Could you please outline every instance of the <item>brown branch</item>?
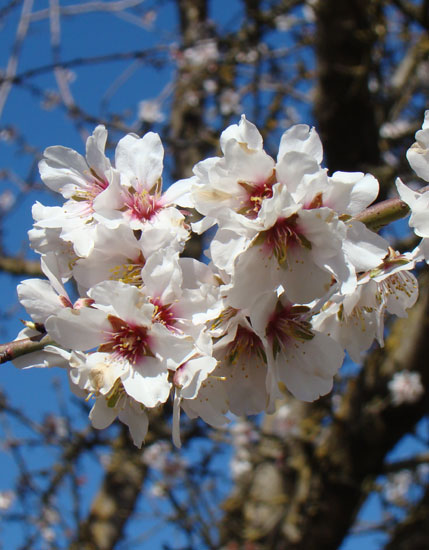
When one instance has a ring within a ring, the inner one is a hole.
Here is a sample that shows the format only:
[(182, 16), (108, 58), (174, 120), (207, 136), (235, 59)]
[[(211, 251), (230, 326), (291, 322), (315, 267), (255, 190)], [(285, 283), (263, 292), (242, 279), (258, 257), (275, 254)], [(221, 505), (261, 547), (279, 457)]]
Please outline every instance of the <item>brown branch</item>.
[(383, 469), (384, 473), (388, 473), (397, 472), (406, 469), (416, 469), (420, 465), (425, 464), (429, 464), (429, 452), (425, 452), (427, 453), (422, 453), (407, 459), (400, 460), (386, 464)]
[(43, 273), (40, 266), (40, 261), (36, 260), (30, 260), (18, 257), (6, 256), (2, 255), (4, 256), (0, 256), (0, 270), (14, 275), (45, 277)]
[(43, 350), (46, 346), (56, 344), (48, 334), (42, 334), (28, 338), (17, 340), (0, 345), (0, 364), (10, 361), (27, 354)]
[(141, 459), (142, 451), (136, 448), (130, 438), (127, 427), (123, 427), (122, 432), (112, 443), (112, 455), (100, 488), (93, 502), (87, 519), (82, 522), (76, 537), (69, 547), (69, 550), (112, 550), (117, 542), (122, 538), (124, 529), (127, 522), (133, 513), (148, 469)]
[[(154, 65), (158, 65), (165, 61), (165, 57), (169, 50), (168, 46), (159, 46), (145, 50), (139, 50), (128, 52), (122, 52), (95, 56), (86, 58), (80, 57), (65, 61), (60, 62), (61, 68), (69, 68), (83, 65), (103, 63), (108, 63), (114, 61), (121, 61), (129, 59), (135, 59), (144, 60)], [(4, 83), (19, 83), (28, 78), (51, 72), (60, 65), (50, 63), (17, 74), (16, 76), (7, 76), (0, 78), (0, 85)]]
[[(60, 11), (61, 15), (72, 16), (93, 12), (119, 12), (142, 4), (145, 0), (120, 0), (116, 1), (89, 1), (84, 3), (67, 6), (61, 6)], [(49, 9), (42, 9), (31, 14), (31, 21), (38, 21), (49, 17)]]
[(407, 204), (402, 201), (398, 198), (393, 198), (376, 204), (368, 208), (364, 211), (356, 215), (353, 219), (360, 221), (366, 225), (371, 230), (376, 231), (388, 224), (405, 217), (409, 214), (410, 210)]
[[(405, 217), (410, 213), (410, 209), (407, 204), (398, 198), (392, 198), (378, 203), (371, 206), (355, 216), (353, 219), (360, 221), (366, 225), (371, 230), (376, 231), (389, 224)], [(418, 191), (422, 193), (429, 191), (429, 186), (425, 186)]]
[(0, 81), (0, 115), (1, 115), (11, 88), (11, 83), (16, 74), (19, 58), (24, 40), (28, 31), (30, 20), (30, 16), (33, 4), (33, 0), (24, 0), (19, 21), (17, 28), (15, 41), (13, 45), (12, 51), (8, 61), (5, 73), (5, 78)]
[(424, 18), (420, 6), (406, 0), (392, 0), (392, 3), (397, 6), (397, 7), (402, 13), (413, 21), (418, 23), (423, 24)]

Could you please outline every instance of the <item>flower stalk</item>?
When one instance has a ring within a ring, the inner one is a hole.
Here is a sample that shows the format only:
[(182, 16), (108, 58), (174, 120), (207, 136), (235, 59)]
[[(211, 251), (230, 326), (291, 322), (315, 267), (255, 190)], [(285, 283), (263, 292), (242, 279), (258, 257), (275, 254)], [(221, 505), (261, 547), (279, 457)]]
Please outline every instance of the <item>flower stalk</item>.
[(55, 344), (54, 340), (47, 334), (41, 334), (32, 337), (13, 341), (0, 345), (0, 364), (13, 360), (23, 355), (43, 350), (46, 346)]

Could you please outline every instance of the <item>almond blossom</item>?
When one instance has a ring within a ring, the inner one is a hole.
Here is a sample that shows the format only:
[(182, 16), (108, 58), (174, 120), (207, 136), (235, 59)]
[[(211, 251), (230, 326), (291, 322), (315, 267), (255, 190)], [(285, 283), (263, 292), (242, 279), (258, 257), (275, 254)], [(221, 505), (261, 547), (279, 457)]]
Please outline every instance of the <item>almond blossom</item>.
[(378, 267), (360, 276), (356, 290), (352, 293), (346, 295), (336, 294), (324, 305), (320, 314), (315, 317), (314, 324), (321, 331), (328, 334), (342, 345), (348, 352), (352, 360), (358, 363), (361, 361), (363, 352), (367, 351), (375, 339), (382, 346), (384, 342), (384, 319), (386, 311), (399, 317), (407, 317), (407, 310), (414, 305), (418, 296), (418, 284), (416, 278), (411, 272), (415, 265), (415, 261), (408, 255), (402, 255), (389, 248), (389, 253)]
[(65, 309), (54, 316), (49, 317), (46, 323), (46, 329), (55, 341), (66, 348), (79, 351), (97, 349), (91, 356), (91, 365), (95, 362), (106, 365), (99, 382), (100, 387), (111, 384), (108, 380), (121, 378), (121, 385), (129, 396), (147, 407), (153, 407), (166, 401), (169, 395), (171, 386), (168, 377), (168, 371), (176, 369), (195, 350), (192, 338), (169, 331), (163, 324), (154, 320), (154, 307), (136, 288), (117, 281), (106, 281), (92, 288), (88, 294), (94, 301), (91, 307), (83, 308), (76, 312)]
[(328, 393), (332, 388), (334, 376), (342, 364), (344, 356), (343, 349), (329, 336), (313, 328), (311, 321), (312, 315), (309, 307), (293, 305), (287, 298), (285, 294), (279, 296), (275, 293), (270, 293), (266, 296), (261, 295), (251, 311), (250, 318), (255, 331), (264, 343), (267, 357), (267, 361), (271, 376), (268, 380), (274, 388), (278, 388), (283, 393), (287, 389), (297, 398), (304, 401), (312, 401), (320, 396)]
[[(249, 294), (256, 300), (259, 291), (274, 290), (282, 286), (292, 302), (307, 303), (328, 292), (332, 282), (338, 283), (344, 291), (352, 291), (357, 282), (356, 271), (369, 269), (376, 266), (386, 254), (387, 242), (367, 229), (363, 224), (349, 219), (368, 206), (378, 195), (378, 183), (372, 176), (359, 173), (337, 173), (330, 179), (321, 165), (323, 151), (317, 132), (304, 125), (295, 126), (282, 136), (277, 163), (265, 153), (261, 136), (255, 126), (243, 116), (239, 125), (232, 125), (223, 132), (220, 141), (223, 157), (207, 159), (196, 165), (193, 177), (188, 180), (191, 190), (190, 197), (196, 209), (207, 217), (193, 227), (198, 231), (204, 231), (216, 222), (218, 229), (211, 243), (209, 255), (216, 267), (230, 275), (225, 291), (232, 306), (240, 309), (246, 306)], [(258, 283), (264, 279), (264, 288)]]
[(417, 131), (415, 137), (416, 141), (407, 152), (407, 158), (411, 166), (418, 176), (428, 182), (429, 182), (429, 109), (425, 113), (424, 121), (421, 130)]
[(418, 401), (424, 393), (424, 389), (419, 372), (402, 371), (400, 372), (396, 372), (392, 379), (389, 382), (388, 386), (391, 396), (393, 405), (400, 405), (404, 403), (414, 403)]
[[(429, 192), (427, 189), (422, 192), (416, 191), (408, 187), (402, 182), (400, 178), (397, 178), (396, 185), (401, 200), (405, 202), (411, 210), (411, 214), (409, 220), (409, 225), (413, 228), (416, 235), (423, 238), (413, 253), (418, 258), (422, 257), (429, 263), (429, 223), (427, 213), (429, 205)], [(429, 110), (426, 110), (422, 129), (416, 132), (415, 136), (417, 141), (407, 150), (407, 158), (411, 166), (418, 176), (429, 183)]]
[[(356, 362), (375, 340), (383, 345), (385, 313), (404, 317), (417, 298), (417, 281), (411, 271), (423, 256), (429, 259), (428, 193), (414, 192), (398, 180), (398, 192), (412, 210), (410, 223), (424, 240), (413, 254), (401, 254), (390, 248), (387, 241), (356, 219), (378, 197), (378, 182), (371, 174), (339, 172), (330, 175), (322, 165), (323, 148), (316, 130), (300, 123), (283, 133), (276, 160), (265, 152), (259, 129), (242, 115), (240, 122), (225, 129), (220, 138), (221, 156), (204, 159), (194, 167), (194, 175), (163, 189), (164, 150), (159, 136), (151, 131), (142, 137), (129, 133), (118, 142), (112, 163), (105, 155), (107, 130), (99, 125), (87, 140), (85, 157), (67, 147), (48, 147), (39, 168), (45, 185), (64, 196), (64, 206), (47, 207), (38, 203), (33, 207), (34, 225), (29, 237), (48, 280), (27, 280), (18, 287), (19, 298), (32, 319), (17, 338), (48, 337), (51, 345), (16, 360), (19, 367), (60, 365), (68, 371), (72, 392), (93, 402), (90, 419), (94, 427), (103, 429), (117, 418), (128, 426), (134, 443), (140, 448), (148, 431), (149, 411), (173, 400), (173, 442), (180, 447), (180, 416), (182, 412), (218, 428), (237, 416), (275, 411), (277, 401), (290, 393), (302, 401), (312, 401), (329, 392), (346, 351)], [(200, 234), (212, 228), (213, 236), (206, 254), (209, 263), (181, 256), (191, 231), (183, 208), (194, 208), (203, 217), (191, 227)], [(417, 174), (427, 179), (428, 114), (408, 157)]]
[(96, 222), (94, 216), (96, 210), (103, 207), (108, 187), (119, 186), (119, 174), (112, 166), (104, 151), (107, 139), (107, 131), (101, 124), (88, 139), (86, 145), (86, 159), (70, 148), (59, 146), (50, 147), (45, 150), (44, 157), (39, 164), (39, 168), (42, 180), (52, 190), (62, 194), (66, 201), (61, 209), (49, 209), (50, 215), (39, 221), (39, 227), (52, 228), (61, 228), (61, 239), (72, 242), (77, 254), (85, 256), (91, 248), (92, 241), (90, 237)]

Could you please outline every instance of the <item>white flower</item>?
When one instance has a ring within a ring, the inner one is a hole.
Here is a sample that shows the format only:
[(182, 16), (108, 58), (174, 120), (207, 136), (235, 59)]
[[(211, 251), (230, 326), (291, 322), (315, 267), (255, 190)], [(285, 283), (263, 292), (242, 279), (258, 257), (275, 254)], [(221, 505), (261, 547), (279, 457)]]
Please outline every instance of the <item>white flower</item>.
[(429, 218), (428, 214), (429, 202), (429, 190), (422, 193), (414, 191), (402, 183), (402, 181), (398, 178), (396, 182), (397, 189), (401, 199), (403, 201), (409, 206), (411, 213), (409, 220), (409, 225), (413, 228), (416, 235), (422, 237), (422, 239), (419, 244), (413, 252), (416, 260), (423, 258), (429, 263)]
[[(78, 300), (73, 304), (70, 299), (62, 284), (56, 277), (54, 273), (55, 269), (55, 258), (51, 253), (43, 258), (47, 261), (42, 263), (42, 267), (49, 280), (33, 279), (27, 279), (18, 285), (17, 290), (19, 300), (34, 322), (34, 328), (29, 323), (18, 335), (16, 340), (27, 338), (43, 337), (45, 329), (44, 325), (50, 316), (57, 314), (65, 308), (74, 309), (87, 305), (88, 300)], [(48, 345), (41, 350), (23, 355), (13, 360), (14, 365), (19, 368), (39, 367), (43, 368), (56, 366), (63, 367), (68, 366), (70, 353), (55, 345)]]
[(155, 100), (144, 100), (139, 102), (138, 109), (138, 118), (145, 122), (151, 123), (162, 122), (165, 120), (165, 116), (161, 110), (159, 101)]
[(145, 449), (142, 456), (142, 460), (144, 464), (153, 468), (161, 470), (164, 468), (166, 461), (167, 455), (171, 450), (171, 444), (166, 441), (156, 441)]
[[(238, 125), (232, 125), (223, 132), (220, 141), (224, 157), (207, 159), (194, 167), (195, 176), (189, 180), (194, 206), (207, 217), (192, 227), (201, 232), (217, 222), (218, 229), (210, 247), (210, 256), (216, 267), (232, 276), (227, 294), (230, 305), (236, 308), (243, 308), (249, 305), (249, 295), (254, 300), (263, 290), (275, 290), (281, 285), (292, 302), (308, 303), (326, 293), (333, 282), (338, 282), (343, 292), (351, 292), (357, 283), (356, 272), (373, 268), (380, 263), (387, 250), (387, 241), (368, 230), (362, 223), (350, 219), (369, 205), (378, 195), (378, 182), (370, 174), (337, 172), (331, 179), (320, 165), (323, 154), (321, 142), (315, 130), (303, 125), (295, 126), (283, 134), (276, 163), (263, 150), (262, 138), (256, 127), (243, 116)], [(264, 289), (259, 284), (264, 279)]]
[(184, 50), (183, 55), (184, 62), (190, 65), (197, 66), (206, 66), (212, 63), (217, 61), (219, 58), (219, 53), (215, 39), (208, 39), (206, 40), (200, 40), (195, 46), (188, 48)]
[(271, 375), (272, 392), (277, 388), (283, 392), (287, 389), (297, 398), (304, 401), (312, 401), (323, 395), (327, 394), (332, 388), (334, 376), (342, 364), (344, 353), (340, 346), (330, 337), (313, 328), (311, 324), (311, 314), (309, 308), (304, 306), (296, 306), (290, 303), (284, 294), (279, 297), (275, 292), (266, 296), (261, 295), (251, 311), (250, 317), (253, 328), (263, 341), (265, 346), (268, 364)]
[(216, 361), (213, 357), (196, 355), (194, 358), (190, 359), (177, 368), (173, 378), (173, 383), (175, 387), (175, 393), (173, 415), (173, 442), (177, 447), (181, 447), (180, 432), (180, 407), (183, 400), (194, 400), (198, 394), (201, 386), (216, 366)]
[(389, 253), (384, 260), (378, 267), (360, 276), (355, 292), (346, 295), (334, 294), (314, 320), (314, 326), (340, 343), (347, 351), (353, 361), (359, 363), (363, 352), (368, 350), (375, 338), (383, 346), (384, 340), (384, 319), (386, 311), (401, 317), (407, 317), (407, 309), (413, 306), (418, 296), (418, 282), (410, 270), (414, 268), (415, 262), (408, 256), (399, 254), (389, 248)]
[(406, 504), (408, 492), (413, 481), (412, 473), (408, 470), (404, 470), (389, 476), (384, 488), (385, 498), (389, 503), (400, 506)]
[(296, 17), (292, 15), (279, 15), (275, 17), (274, 22), (275, 26), (278, 31), (283, 32), (288, 31), (295, 23), (296, 25)]
[(242, 109), (240, 102), (241, 97), (239, 93), (232, 89), (226, 89), (221, 92), (220, 97), (220, 111), (222, 115), (226, 116), (239, 113)]
[(299, 430), (297, 416), (294, 412), (292, 407), (287, 403), (283, 403), (270, 418), (269, 428), (269, 432), (283, 439), (291, 435), (297, 435)]
[(184, 243), (188, 237), (188, 232), (184, 225), (184, 216), (172, 205), (182, 195), (184, 191), (180, 185), (176, 184), (169, 187), (166, 192), (161, 193), (164, 150), (158, 134), (150, 132), (141, 137), (130, 133), (120, 140), (115, 150), (115, 164), (121, 178), (121, 186), (113, 188), (103, 204), (102, 214), (112, 220), (125, 220), (132, 230), (143, 230), (150, 225), (159, 223), (159, 227), (167, 226), (175, 232), (177, 240)]
[[(410, 227), (414, 228), (414, 232), (423, 239), (414, 252), (416, 259), (424, 258), (429, 263), (429, 218), (428, 214), (429, 200), (429, 190), (422, 193), (414, 191), (403, 184), (399, 177), (396, 181), (397, 189), (400, 197), (409, 207), (411, 211), (409, 222)], [(429, 182), (429, 110), (425, 112), (425, 119), (421, 130), (416, 133), (416, 141), (407, 152), (407, 158), (411, 166), (418, 176)]]
[(425, 113), (425, 118), (421, 130), (417, 131), (415, 137), (417, 141), (415, 142), (407, 152), (407, 158), (411, 166), (418, 176), (429, 182), (429, 109)]
[(86, 364), (80, 368), (74, 380), (76, 384), (85, 389), (89, 389), (86, 380), (91, 378), (91, 374), (86, 374), (87, 369), (91, 372), (95, 371), (97, 376), (92, 376), (97, 385), (96, 390), (105, 395), (110, 391), (114, 382), (120, 378), (121, 385), (118, 391), (123, 387), (128, 395), (146, 407), (154, 407), (166, 401), (170, 392), (171, 384), (168, 379), (168, 370), (175, 370), (194, 350), (193, 339), (170, 331), (163, 324), (154, 321), (153, 317), (155, 308), (137, 288), (115, 281), (107, 281), (92, 288), (89, 294), (94, 301), (92, 308), (83, 308), (77, 311), (65, 309), (47, 320), (46, 329), (56, 342), (72, 350), (91, 350), (97, 347), (97, 351), (89, 355)]
[(86, 159), (72, 149), (60, 146), (49, 147), (44, 152), (44, 157), (39, 164), (39, 168), (42, 179), (49, 188), (60, 193), (66, 198), (81, 202), (81, 212), (91, 211), (96, 197), (107, 188), (113, 176), (110, 162), (105, 155), (104, 151), (107, 139), (107, 130), (101, 125), (96, 127), (93, 133), (88, 139), (86, 145)]
[(73, 267), (73, 274), (81, 289), (85, 291), (96, 284), (108, 280), (117, 280), (127, 284), (142, 286), (142, 277), (141, 272), (148, 257), (156, 251), (163, 250), (175, 243), (175, 232), (169, 227), (151, 226), (144, 231), (138, 240), (134, 231), (125, 223), (121, 222), (114, 230), (99, 223), (96, 229), (93, 248), (87, 257), (77, 260)]
[(239, 124), (228, 127), (221, 135), (220, 144), (225, 157), (217, 158), (210, 158), (200, 162), (194, 168), (195, 177), (190, 179), (189, 183), (192, 187), (192, 198), (196, 209), (201, 213), (218, 221), (227, 221), (230, 217), (230, 211), (236, 212), (238, 215), (252, 218), (256, 217), (263, 199), (272, 195), (274, 161), (263, 149), (262, 137), (256, 127), (246, 119), (243, 114)]
[(95, 403), (90, 412), (89, 417), (93, 426), (97, 429), (104, 429), (110, 425), (117, 416), (123, 424), (128, 426), (132, 438), (135, 445), (139, 448), (141, 448), (148, 429), (149, 420), (146, 412), (140, 403), (136, 401), (124, 393), (122, 393), (117, 396), (114, 394), (113, 400), (106, 399), (104, 396), (97, 397)]
[(267, 390), (269, 374), (267, 366), (267, 358), (262, 340), (255, 332), (246, 316), (243, 312), (229, 308), (220, 315), (218, 323), (222, 323), (220, 327), (223, 333), (217, 340), (214, 346), (214, 356), (218, 361), (218, 366), (213, 373), (220, 381), (217, 390), (221, 390), (231, 412), (238, 416), (250, 414), (257, 414), (269, 408), (270, 396)]
[(396, 139), (402, 137), (408, 133), (412, 125), (410, 121), (403, 119), (398, 119), (392, 122), (384, 122), (380, 128), (380, 136), (385, 138), (389, 138)]
[(11, 190), (4, 190), (0, 195), (0, 211), (6, 212), (10, 209), (11, 209), (15, 202), (16, 198), (14, 194), (13, 194)]
[(4, 491), (0, 491), (0, 509), (1, 511), (5, 511), (9, 509), (12, 505), (16, 497), (15, 492), (11, 490), (8, 490)]
[(391, 396), (393, 405), (400, 405), (405, 403), (410, 404), (417, 402), (424, 393), (424, 389), (419, 372), (401, 371), (395, 373), (395, 374), (388, 384), (388, 386)]
[(238, 480), (252, 470), (251, 456), (249, 452), (241, 448), (238, 452), (235, 453), (230, 462), (230, 467), (232, 479)]
[(94, 428), (99, 429), (105, 429), (117, 418), (128, 426), (135, 445), (140, 448), (147, 433), (149, 421), (145, 407), (127, 394), (121, 381), (120, 377), (125, 371), (124, 365), (119, 362), (113, 362), (108, 354), (98, 353), (86, 354), (79, 352), (72, 352), (70, 359), (70, 367), (69, 374), (71, 389), (78, 397), (94, 398), (95, 402), (90, 412), (89, 417)]
[[(346, 236), (346, 227), (330, 209), (324, 208), (305, 210), (295, 202), (285, 187), (276, 184), (273, 189), (273, 197), (265, 200), (258, 217), (259, 231), (235, 260), (230, 289), (227, 294), (230, 305), (236, 308), (243, 308), (249, 305), (249, 295), (253, 301), (262, 293), (271, 290), (275, 291), (280, 285), (284, 288), (288, 297), (292, 302), (305, 303), (322, 296), (329, 290), (333, 273), (340, 282), (347, 282), (353, 272), (348, 269), (342, 243)], [(260, 281), (265, 281), (262, 287)]]
[[(114, 187), (119, 185), (119, 175), (112, 167), (104, 152), (105, 145), (107, 140), (107, 130), (102, 126), (97, 126), (92, 135), (88, 139), (86, 145), (86, 159), (70, 148), (59, 146), (49, 147), (44, 152), (44, 157), (39, 164), (39, 170), (43, 181), (51, 189), (62, 194), (64, 198), (68, 199), (62, 208), (54, 211), (57, 217), (53, 216), (47, 219), (39, 220), (38, 226), (48, 228), (61, 228), (61, 239), (73, 243), (76, 253), (81, 256), (85, 256), (92, 246), (91, 233), (95, 222), (94, 215), (96, 209), (102, 206), (109, 186)], [(108, 194), (110, 203), (112, 195), (110, 190)]]
[(57, 221), (64, 219), (61, 207), (46, 207), (36, 201), (32, 208), (32, 213), (34, 221), (33, 227), (28, 233), (31, 246), (35, 251), (43, 256), (55, 256), (58, 267), (57, 271), (59, 272), (63, 281), (68, 280), (71, 276), (71, 267), (76, 260), (77, 256), (71, 243), (63, 240), (61, 237), (62, 230)]
[(410, 207), (411, 213), (409, 221), (409, 225), (414, 228), (415, 233), (419, 236), (425, 238), (429, 238), (429, 218), (428, 214), (429, 202), (429, 191), (421, 193), (414, 191), (408, 187), (398, 178), (396, 182), (397, 189), (401, 199)]
[(232, 439), (231, 444), (238, 448), (241, 447), (248, 447), (259, 440), (259, 433), (256, 428), (254, 424), (243, 418), (238, 418), (230, 428), (231, 438)]

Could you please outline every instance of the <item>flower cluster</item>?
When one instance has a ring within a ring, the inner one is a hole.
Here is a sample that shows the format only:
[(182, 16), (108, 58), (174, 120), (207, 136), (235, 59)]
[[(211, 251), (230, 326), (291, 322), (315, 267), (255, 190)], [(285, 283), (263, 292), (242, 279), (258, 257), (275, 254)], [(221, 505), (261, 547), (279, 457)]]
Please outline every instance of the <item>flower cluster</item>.
[[(15, 360), (18, 367), (60, 365), (68, 370), (72, 391), (94, 401), (89, 417), (96, 428), (107, 427), (117, 417), (128, 425), (135, 444), (141, 446), (148, 429), (148, 412), (173, 398), (173, 441), (180, 446), (179, 418), (181, 410), (216, 427), (227, 422), (229, 413), (243, 415), (275, 410), (275, 401), (288, 391), (301, 400), (311, 401), (331, 391), (334, 376), (343, 362), (345, 351), (357, 362), (376, 338), (382, 345), (384, 312), (404, 316), (417, 298), (417, 283), (411, 272), (418, 255), (403, 255), (392, 250), (384, 239), (356, 219), (378, 196), (378, 181), (370, 174), (337, 172), (330, 176), (322, 165), (322, 146), (316, 130), (297, 124), (282, 135), (277, 160), (265, 153), (262, 137), (256, 127), (244, 117), (222, 133), (220, 140), (222, 155), (201, 161), (194, 168), (194, 176), (162, 189), (163, 149), (159, 136), (151, 132), (141, 138), (133, 134), (126, 135), (116, 146), (114, 164), (104, 155), (108, 131), (99, 125), (87, 141), (85, 157), (70, 149), (58, 146), (47, 148), (39, 167), (43, 183), (66, 199), (61, 207), (46, 207), (36, 202), (33, 208), (34, 226), (29, 234), (32, 247), (41, 257), (41, 266), (48, 280), (30, 279), (18, 285), (19, 298), (33, 320), (17, 337), (24, 338), (45, 331), (55, 344)], [(192, 230), (198, 233), (213, 232), (205, 263), (181, 255)], [(191, 225), (186, 215), (192, 207), (202, 216), (200, 221)]]

